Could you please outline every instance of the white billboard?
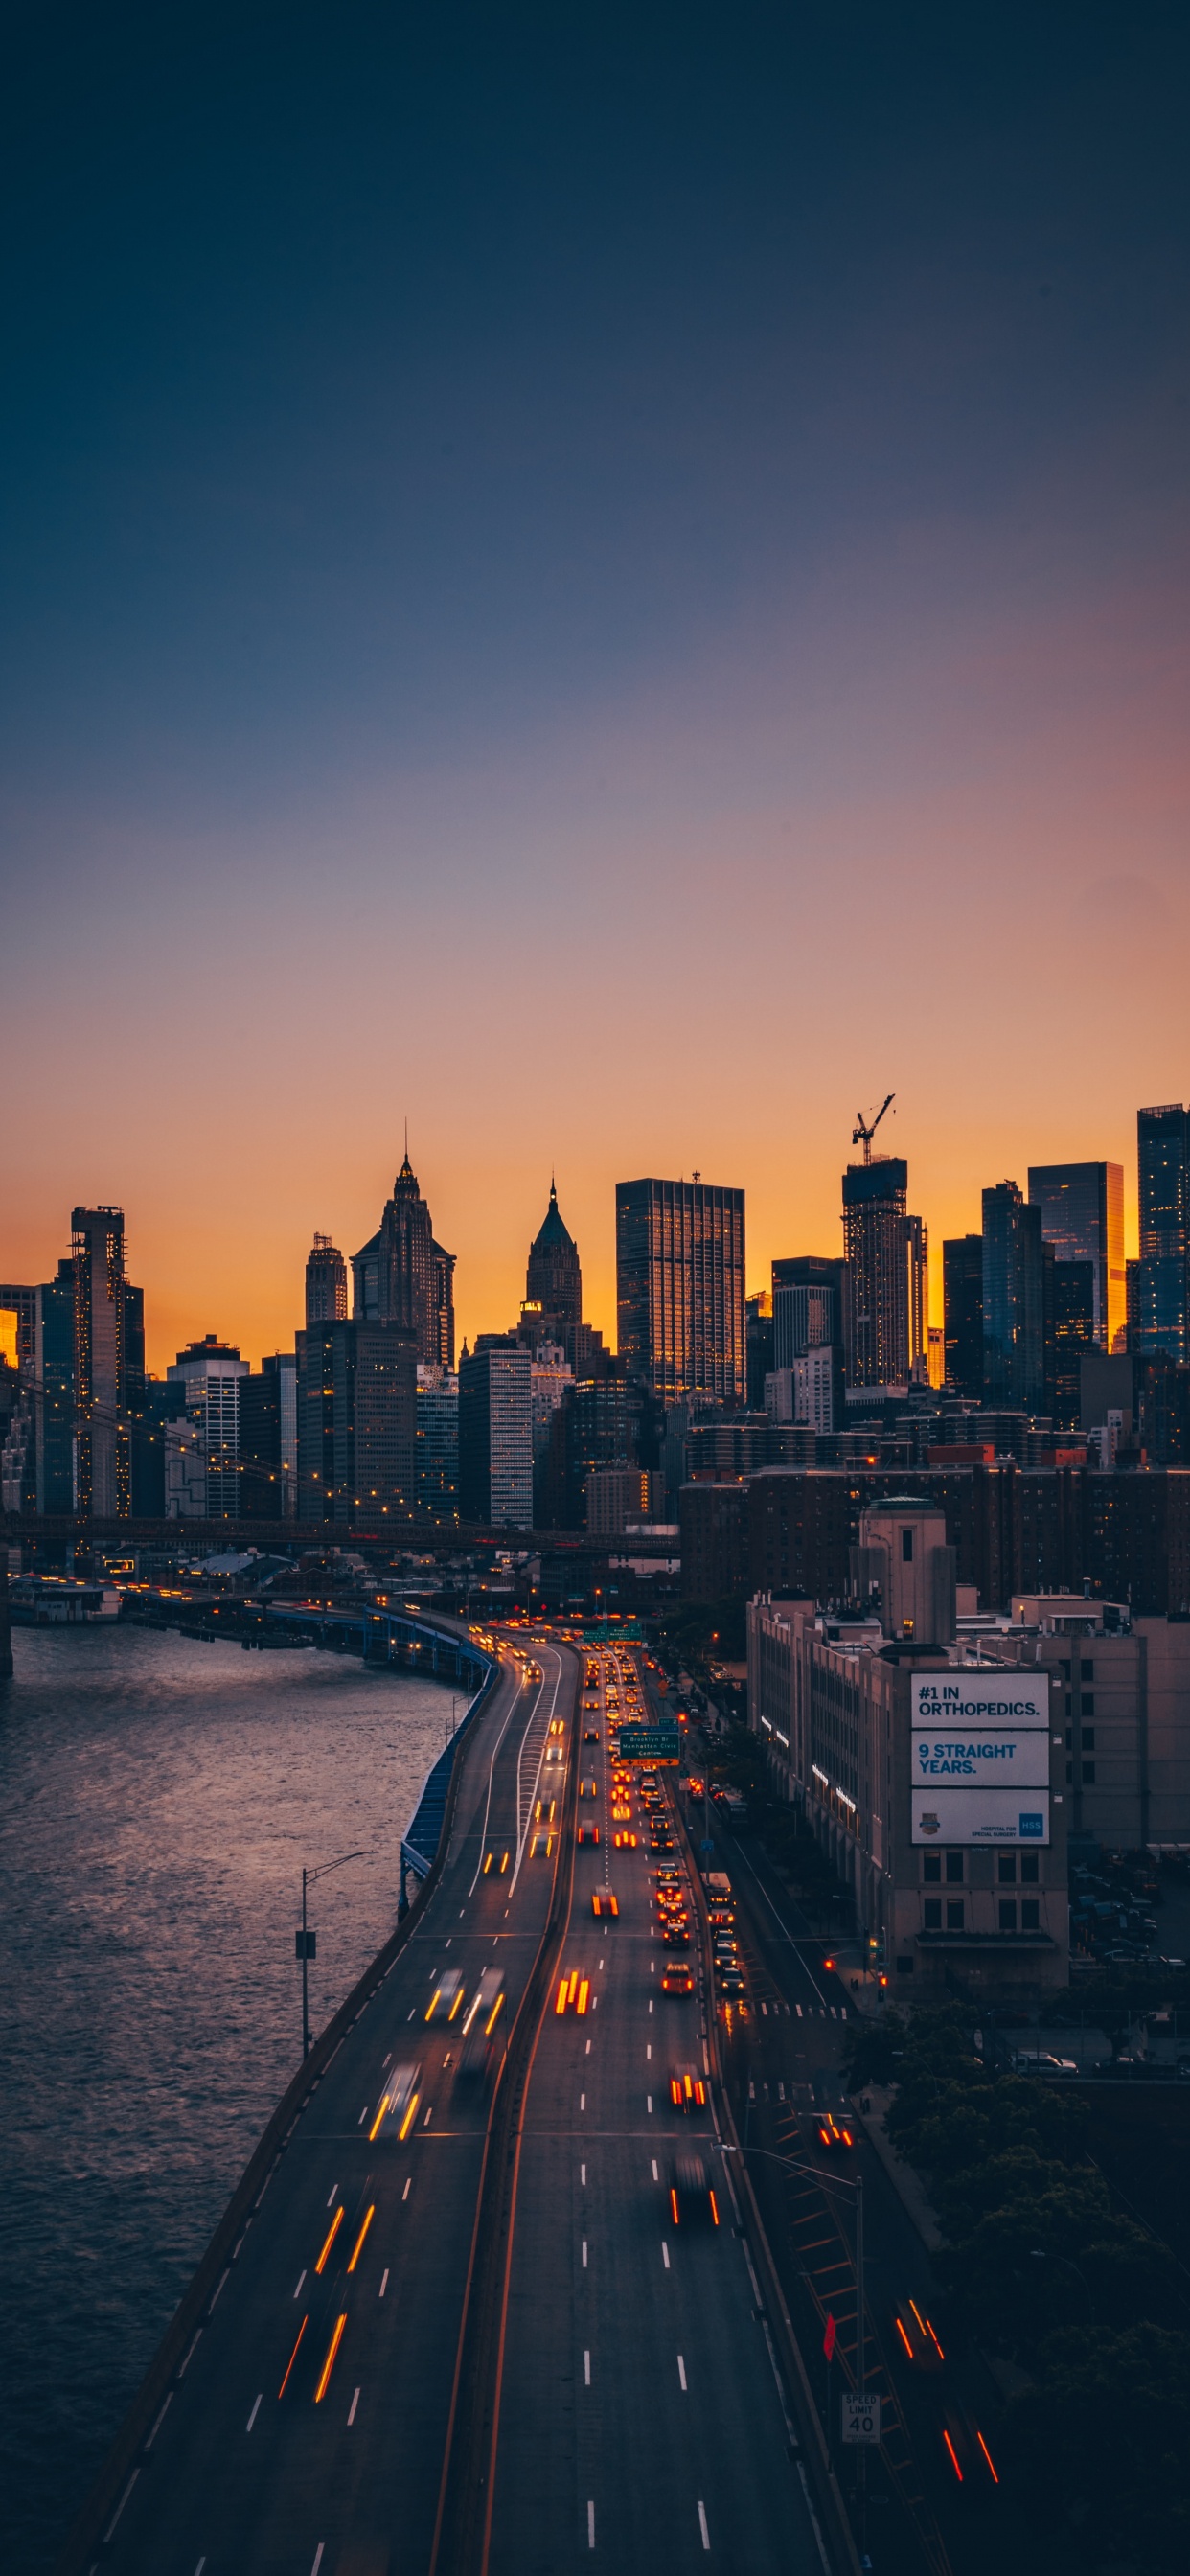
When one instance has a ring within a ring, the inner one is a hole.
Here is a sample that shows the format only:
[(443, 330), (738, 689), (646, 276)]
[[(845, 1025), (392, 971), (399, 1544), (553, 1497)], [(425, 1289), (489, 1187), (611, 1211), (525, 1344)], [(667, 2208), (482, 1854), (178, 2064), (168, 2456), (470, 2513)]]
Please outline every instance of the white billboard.
[(1049, 1789), (1029, 1789), (954, 1787), (924, 1789), (914, 1780), (912, 1791), (912, 1841), (915, 1845), (964, 1846), (992, 1845), (1046, 1847), (1050, 1840)]
[(915, 1786), (953, 1785), (990, 1790), (1048, 1787), (1050, 1778), (1048, 1729), (1016, 1726), (1009, 1728), (954, 1728), (926, 1733), (915, 1729), (912, 1738), (912, 1775)]
[(1048, 1727), (1050, 1720), (1050, 1682), (1048, 1672), (1028, 1674), (1009, 1668), (1001, 1674), (982, 1667), (912, 1676), (911, 1722), (914, 1730), (946, 1731), (957, 1728), (980, 1731), (1000, 1727)]

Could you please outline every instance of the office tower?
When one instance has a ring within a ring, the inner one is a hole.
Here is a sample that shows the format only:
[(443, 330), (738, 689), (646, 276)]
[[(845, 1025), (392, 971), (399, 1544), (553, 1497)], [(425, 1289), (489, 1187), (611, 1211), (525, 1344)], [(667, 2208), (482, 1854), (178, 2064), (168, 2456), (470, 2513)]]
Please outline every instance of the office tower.
[(442, 1351), (453, 1348), (453, 1258), (434, 1242), (429, 1207), (423, 1198), (406, 1151), (390, 1200), (386, 1203), (377, 1233), (353, 1256), (354, 1321), (387, 1323), (415, 1337), (417, 1359), (425, 1365), (450, 1365)]
[(1016, 1183), (1010, 1180), (982, 1191), (983, 1233), (982, 1286), (983, 1325), (983, 1393), (985, 1402), (1040, 1413), (1044, 1406), (1044, 1270), (1041, 1208), (1025, 1201)]
[(418, 1519), (441, 1524), (457, 1524), (459, 1514), (459, 1390), (457, 1374), (443, 1367), (419, 1364), (416, 1373), (416, 1511)]
[(14, 1313), (16, 1320), (16, 1338), (15, 1363), (24, 1378), (32, 1382), (36, 1374), (36, 1312), (37, 1286), (0, 1284), (0, 1312)]
[(760, 1291), (747, 1298), (745, 1306), (746, 1400), (749, 1410), (763, 1410), (765, 1403), (765, 1381), (775, 1368), (773, 1299), (771, 1291)]
[(101, 1519), (128, 1516), (132, 1502), (127, 1411), (127, 1322), (123, 1211), (103, 1206), (94, 1209), (76, 1208), (71, 1216), (74, 1312), (75, 1509), (80, 1515)]
[(743, 1189), (705, 1185), (699, 1176), (688, 1182), (644, 1179), (616, 1185), (618, 1353), (628, 1370), (668, 1404), (698, 1393), (733, 1405), (743, 1401), (746, 1381), (745, 1302), (745, 1213)]
[(295, 1353), (276, 1353), (263, 1357), (260, 1372), (241, 1377), (238, 1387), (239, 1517), (275, 1521), (296, 1517), (297, 1485), (297, 1397)]
[(983, 1390), (983, 1237), (972, 1232), (963, 1237), (945, 1240), (943, 1246), (945, 1384), (955, 1393), (979, 1403)]
[(464, 1354), (459, 1367), (459, 1474), (460, 1516), (464, 1522), (491, 1527), (532, 1527), (533, 1503), (532, 1366), (529, 1352), (511, 1339)]
[(36, 1484), (38, 1513), (49, 1516), (71, 1515), (75, 1509), (74, 1418), (75, 1354), (73, 1259), (67, 1257), (59, 1262), (56, 1279), (37, 1288), (35, 1373), (36, 1378)]
[(236, 1347), (221, 1342), (215, 1334), (209, 1334), (185, 1347), (167, 1370), (167, 1382), (184, 1389), (187, 1415), (206, 1461), (206, 1519), (239, 1518), (240, 1387), (251, 1371)]
[(1190, 1114), (1177, 1103), (1138, 1111), (1139, 1259), (1128, 1265), (1128, 1340), (1130, 1349), (1143, 1355), (1165, 1351), (1174, 1360), (1190, 1359)]
[(416, 1501), (416, 1345), (413, 1335), (391, 1322), (328, 1320), (297, 1336), (298, 1519), (374, 1530), (413, 1519)]
[(455, 1316), (453, 1290), (453, 1279), (457, 1256), (446, 1251), (435, 1239), (431, 1241), (431, 1271), (432, 1287), (430, 1333), (435, 1355), (433, 1364), (453, 1373), (455, 1364)]
[(907, 1164), (902, 1157), (877, 1156), (862, 1164), (849, 1165), (843, 1177), (844, 1277), (843, 1315), (846, 1380), (854, 1387), (902, 1384), (923, 1373), (927, 1362), (927, 1234), (920, 1218), (906, 1214)]
[(347, 1272), (344, 1258), (329, 1236), (315, 1233), (305, 1272), (305, 1319), (308, 1327), (347, 1318), (348, 1309)]
[(530, 1248), (526, 1276), (526, 1306), (537, 1311), (541, 1320), (536, 1341), (565, 1347), (567, 1330), (582, 1322), (582, 1283), (578, 1249), (559, 1213), (555, 1181), (551, 1178), (548, 1208), (539, 1231)]
[(1107, 1351), (1122, 1348), (1126, 1322), (1126, 1294), (1122, 1165), (1106, 1162), (1087, 1162), (1028, 1168), (1028, 1199), (1041, 1209), (1043, 1238), (1054, 1246), (1056, 1264), (1091, 1261), (1094, 1275), (1094, 1340)]
[(777, 1258), (772, 1263), (774, 1338), (774, 1369), (789, 1369), (811, 1349), (831, 1345), (842, 1349), (843, 1261), (809, 1255)]
[(1077, 1429), (1080, 1422), (1082, 1359), (1099, 1344), (1096, 1332), (1096, 1283), (1094, 1263), (1089, 1260), (1056, 1259), (1046, 1283), (1047, 1299), (1044, 1408), (1056, 1429)]
[(946, 1379), (945, 1356), (945, 1336), (942, 1328), (930, 1326), (928, 1332), (927, 1368), (929, 1385), (936, 1390), (944, 1389)]

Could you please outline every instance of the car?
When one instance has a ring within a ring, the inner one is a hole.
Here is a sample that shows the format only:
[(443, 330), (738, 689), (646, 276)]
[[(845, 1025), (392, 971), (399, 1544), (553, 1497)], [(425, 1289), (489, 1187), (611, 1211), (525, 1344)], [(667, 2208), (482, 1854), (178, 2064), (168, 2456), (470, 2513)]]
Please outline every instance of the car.
[(579, 1789), (579, 1799), (595, 1799), (597, 1795), (597, 1783), (593, 1777), (580, 1778)]
[(391, 2067), (384, 2079), (384, 2089), (368, 2132), (368, 2142), (372, 2143), (379, 2137), (395, 2137), (399, 2143), (408, 2136), (419, 2103), (422, 2069), (420, 2062)]
[(726, 1996), (741, 1996), (744, 1992), (744, 1979), (738, 1968), (734, 1967), (723, 1968), (716, 1965), (716, 1981), (720, 1992)]
[(829, 2109), (822, 2109), (814, 2114), (814, 2130), (817, 2142), (825, 2151), (835, 2153), (853, 2149), (854, 2137), (851, 2126)]
[(588, 1744), (599, 1744), (599, 1733), (597, 1728), (593, 1727), (584, 1728), (583, 1741)]
[(689, 1949), (691, 1936), (688, 1925), (683, 1917), (682, 1919), (665, 1923), (661, 1934), (662, 1942), (668, 1948)]
[(434, 1988), (425, 2017), (427, 2023), (434, 2019), (439, 2010), (447, 2021), (453, 2021), (463, 2002), (465, 1987), (465, 1976), (462, 1970), (450, 1970), (442, 1973)]
[[(688, 1996), (693, 1993), (694, 1982), (692, 1970), (683, 1961), (668, 1961), (664, 1969), (661, 1984), (661, 1993)], [(1185, 2070), (1190, 2074), (1190, 2066)]]
[(1077, 2061), (1062, 2058), (1050, 2052), (1037, 2051), (1033, 2052), (1015, 2052), (1012, 2061), (1012, 2071), (1016, 2073), (1078, 2074)]
[(614, 1917), (618, 1916), (619, 1910), (617, 1898), (609, 1888), (601, 1890), (597, 1889), (592, 1892), (592, 1908), (596, 1919), (605, 1914)]
[(697, 2109), (705, 2108), (708, 2099), (706, 2079), (693, 2068), (678, 2068), (672, 2072), (670, 2080), (670, 2099), (672, 2107), (685, 2115)]
[(579, 1845), (588, 1844), (598, 1845), (600, 1840), (600, 1830), (597, 1824), (591, 1821), (583, 1821), (578, 1826), (576, 1839)]
[(555, 1837), (554, 1830), (547, 1828), (543, 1828), (534, 1831), (531, 1837), (529, 1849), (529, 1858), (544, 1857), (548, 1859), (552, 1854)]
[(709, 2219), (716, 2227), (720, 2223), (718, 2206), (707, 2163), (699, 2156), (681, 2155), (671, 2160), (668, 2172), (670, 2207), (674, 2225)]

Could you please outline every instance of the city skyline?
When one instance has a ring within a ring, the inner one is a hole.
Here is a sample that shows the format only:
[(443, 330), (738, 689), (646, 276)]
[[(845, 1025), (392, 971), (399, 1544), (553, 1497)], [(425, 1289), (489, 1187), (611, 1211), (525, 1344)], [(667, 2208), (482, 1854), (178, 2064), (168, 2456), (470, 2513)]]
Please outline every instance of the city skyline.
[[(247, 1223), (243, 1240), (267, 1243), (275, 1260), (248, 1285), (241, 1284), (236, 1244), (222, 1243), (204, 1273), (210, 1284), (189, 1291), (172, 1265), (170, 1228), (145, 1222), (129, 1191), (95, 1189), (90, 1203), (122, 1208), (130, 1263), (145, 1293), (146, 1365), (160, 1376), (185, 1343), (213, 1329), (251, 1353), (288, 1348), (304, 1317), (304, 1268), (316, 1234), (341, 1242), (372, 1231), (384, 1172), (362, 1174), (349, 1199), (343, 1193), (340, 1154), (338, 1191), (311, 1190), (314, 1218), (303, 1238), (282, 1245), (278, 1226)], [(482, 1197), (483, 1229), (466, 1207), (446, 1165), (426, 1184), (435, 1204), (435, 1222), (459, 1247), (456, 1275), (457, 1344), (515, 1323), (524, 1291), (525, 1254), (548, 1198), (548, 1156), (537, 1179), (528, 1167), (524, 1210), (502, 1186)], [(744, 1189), (747, 1212), (746, 1294), (769, 1286), (772, 1260), (810, 1252), (841, 1258), (840, 1180), (851, 1153), (850, 1124), (843, 1117), (832, 1189), (829, 1174), (804, 1194), (738, 1175), (748, 1156), (742, 1150), (732, 1157), (733, 1185)], [(589, 1319), (616, 1348), (615, 1191), (624, 1174), (616, 1167), (601, 1220), (598, 1183), (567, 1170), (559, 1157), (563, 1178), (559, 1196), (570, 1232), (583, 1243), (583, 1293)], [(979, 1229), (981, 1190), (997, 1183), (975, 1176), (951, 1195), (957, 1214), (948, 1222), (921, 1175), (922, 1155), (901, 1141), (895, 1147), (910, 1160), (911, 1192), (920, 1205), (930, 1240), (930, 1321), (943, 1324), (942, 1239)], [(11, 1201), (5, 1205), (5, 1267), (11, 1277), (48, 1278), (61, 1255), (62, 1214), (46, 1228), (24, 1221)], [(1124, 1165), (1125, 1255), (1138, 1255), (1136, 1106), (1128, 1112), (1124, 1143), (1112, 1158)], [(1043, 1156), (1026, 1134), (1016, 1161), (995, 1174), (1027, 1188), (1028, 1166)], [(1105, 1159), (1092, 1149), (1063, 1155), (1065, 1162)], [(484, 1245), (499, 1210), (498, 1251)], [(903, 1141), (907, 1120), (894, 1130), (891, 1115), (883, 1134)], [(799, 1205), (824, 1211), (802, 1223), (795, 1214)], [(79, 1196), (67, 1177), (66, 1207)], [(418, 1170), (428, 1170), (429, 1155), (419, 1155)], [(199, 1243), (213, 1230), (200, 1224)]]

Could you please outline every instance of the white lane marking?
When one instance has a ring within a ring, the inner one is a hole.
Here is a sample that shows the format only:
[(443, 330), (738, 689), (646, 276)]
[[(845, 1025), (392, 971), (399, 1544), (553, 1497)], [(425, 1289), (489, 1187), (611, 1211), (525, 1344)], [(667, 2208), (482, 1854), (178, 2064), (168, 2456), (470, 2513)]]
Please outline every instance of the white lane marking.
[(651, 2044), (646, 2044), (646, 2059), (651, 2061)]
[(252, 2429), (262, 2400), (262, 2395), (258, 2394), (253, 2404), (246, 2428), (249, 2433)]
[(762, 2000), (761, 2003), (761, 2010), (763, 2015), (767, 2017), (768, 2010), (767, 2003)]
[(699, 2499), (697, 2510), (703, 2549), (709, 2552), (711, 2546), (710, 2542), (704, 2503)]
[(754, 2081), (749, 2081), (749, 2095), (748, 2097), (750, 2102), (755, 2102), (756, 2098), (755, 2084)]
[(132, 2473), (125, 2487), (115, 2512), (103, 2536), (103, 2545), (108, 2545), (139, 2476), (139, 2468), (135, 2468)]
[(423, 2128), (429, 2125), (432, 2115), (432, 2105), (428, 2106), (423, 2124)]
[(202, 2576), (206, 2565), (206, 2557), (205, 2554), (198, 2560), (195, 2572), (195, 2576)]
[(662, 2252), (663, 2264), (666, 2269), (670, 2268), (670, 2257), (667, 2243), (663, 2239), (662, 2244)]
[(580, 2094), (580, 2110), (585, 2112), (585, 2092)]
[(409, 2013), (406, 2020), (410, 2022), (414, 2021), (416, 2008), (414, 2008)]
[(588, 2545), (592, 2551), (595, 2546), (595, 2509), (593, 2500), (588, 2500), (587, 2511)]
[(646, 2096), (647, 2104), (647, 2111), (650, 2116), (653, 2110), (653, 2103), (652, 2094)]
[(836, 2008), (833, 2006), (829, 2006), (830, 2018), (837, 2018)]
[(392, 2052), (388, 2052), (385, 2057), (382, 2064), (382, 2073), (391, 2061)]
[(687, 2382), (683, 2355), (678, 2354), (677, 2363), (680, 2385), (684, 2392), (687, 2388)]
[(402, 2196), (402, 2201), (407, 2200), (411, 2188), (412, 2176), (410, 2175), (407, 2179)]
[(382, 2299), (385, 2295), (389, 2276), (389, 2269), (386, 2267), (383, 2274), (378, 2294)]
[(592, 2012), (597, 2009), (598, 1999), (597, 1995), (592, 1995), (590, 2008)]
[(800, 2002), (795, 2005), (797, 2017), (802, 2018), (803, 2016), (803, 2007)]
[(325, 2543), (320, 2541), (316, 2550), (311, 2571), (311, 2576), (319, 2576), (319, 2571), (324, 2553)]
[(460, 1909), (460, 1919), (464, 1918), (466, 1909), (464, 1908)]
[(648, 2006), (648, 2012), (651, 2016), (654, 2008), (653, 1999), (650, 1999)]
[(361, 2111), (357, 2125), (362, 2125), (366, 2117), (369, 2105), (365, 2104)]
[(303, 2267), (293, 2294), (295, 2300), (300, 2294), (306, 2275), (306, 2271)]
[(347, 2420), (348, 2426), (351, 2426), (354, 2422), (361, 2389), (357, 2386), (354, 2392)]
[(338, 2190), (337, 2182), (332, 2187), (326, 2205), (328, 2209), (332, 2206), (336, 2198)]
[(779, 2082), (778, 2087), (779, 2098), (783, 2103), (785, 2100), (785, 2088), (783, 2082)]
[(580, 2180), (582, 2187), (586, 2187), (586, 2166), (583, 2162), (580, 2166)]
[(582, 2240), (581, 2259), (583, 2268), (588, 2268), (588, 2240)]
[(591, 2041), (589, 2037), (585, 2045), (585, 2054), (588, 2055), (591, 2053)]
[(847, 2018), (847, 2007), (840, 2007), (840, 2018), (845, 2019)]
[(584, 2377), (585, 2385), (590, 2386), (591, 2382), (591, 2358), (589, 2349), (584, 2351)]
[(656, 2159), (652, 2159), (652, 2175), (654, 2182), (659, 2181), (658, 2165)]
[(448, 1936), (445, 1942), (444, 1947), (449, 1950), (453, 1936)]

